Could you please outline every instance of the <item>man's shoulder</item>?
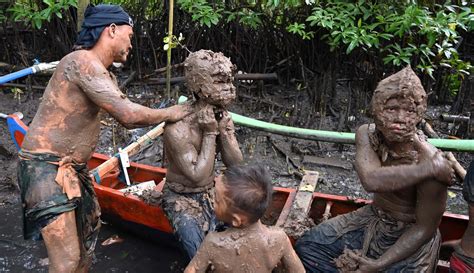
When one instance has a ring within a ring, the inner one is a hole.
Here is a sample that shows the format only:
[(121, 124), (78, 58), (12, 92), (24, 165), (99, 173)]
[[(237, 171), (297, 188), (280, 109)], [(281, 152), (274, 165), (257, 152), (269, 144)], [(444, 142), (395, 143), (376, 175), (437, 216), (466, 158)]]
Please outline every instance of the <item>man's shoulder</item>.
[(72, 64), (78, 65), (79, 68), (83, 69), (87, 67), (93, 66), (102, 69), (100, 70), (105, 69), (105, 68), (100, 61), (94, 54), (87, 50), (77, 50), (68, 54), (61, 59), (60, 64), (61, 65), (62, 64), (66, 68)]
[(166, 125), (164, 129), (164, 134), (171, 136), (177, 135), (178, 133), (181, 137), (183, 133), (185, 133), (185, 137), (189, 132), (190, 134), (191, 129), (189, 117), (187, 117), (179, 121), (171, 123), (166, 123)]
[(77, 51), (73, 51), (64, 56), (61, 62), (65, 61), (69, 62), (70, 61), (75, 60), (79, 62), (83, 62), (85, 60), (92, 58), (92, 54), (89, 51), (85, 50), (75, 50)]
[(375, 131), (375, 125), (373, 124), (363, 124), (356, 130), (355, 137), (356, 146), (363, 145), (365, 146), (366, 144), (371, 143), (371, 139), (375, 136), (376, 136)]
[(288, 236), (282, 228), (277, 227), (273, 226), (269, 226), (268, 229), (268, 236), (272, 239), (274, 239), (278, 241), (276, 242), (283, 243), (287, 241), (285, 240), (289, 240)]
[(364, 134), (368, 134), (366, 133), (373, 128), (371, 127), (374, 127), (374, 124), (364, 124), (360, 126), (359, 126), (357, 130), (356, 131), (356, 135)]

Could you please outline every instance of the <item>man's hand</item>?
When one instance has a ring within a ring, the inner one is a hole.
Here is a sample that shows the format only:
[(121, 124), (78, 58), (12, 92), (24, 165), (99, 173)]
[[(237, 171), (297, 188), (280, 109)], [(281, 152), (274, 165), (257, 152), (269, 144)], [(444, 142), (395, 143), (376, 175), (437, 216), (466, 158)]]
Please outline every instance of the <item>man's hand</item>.
[(231, 116), (228, 111), (223, 111), (222, 114), (222, 116), (218, 123), (218, 129), (221, 134), (222, 134), (226, 133), (230, 131), (234, 131), (234, 125)]
[(167, 112), (167, 117), (164, 121), (172, 122), (176, 122), (182, 119), (192, 113), (192, 108), (191, 106), (186, 104), (187, 105), (175, 105), (168, 108), (166, 108)]
[(213, 107), (209, 105), (201, 109), (198, 113), (198, 123), (201, 130), (206, 134), (213, 134), (217, 135), (218, 133), (218, 124), (215, 118)]
[(447, 159), (447, 158), (443, 152), (439, 151), (432, 157), (431, 162), (431, 166), (433, 170), (435, 177), (437, 180), (442, 182), (449, 186), (453, 184), (455, 181), (456, 176), (455, 171), (453, 167), (453, 163)]
[(454, 183), (456, 178), (455, 171), (453, 167), (453, 163), (447, 158), (443, 152), (434, 149), (430, 147), (428, 143), (422, 142), (415, 136), (414, 140), (415, 148), (418, 151), (419, 155), (420, 162), (426, 166), (423, 166), (427, 168), (431, 171), (433, 178), (449, 186)]
[(347, 254), (350, 258), (356, 261), (359, 265), (358, 269), (354, 271), (351, 271), (351, 273), (369, 273), (378, 272), (382, 270), (383, 269), (378, 260), (371, 259), (363, 256), (361, 256), (356, 253), (352, 251), (348, 251)]

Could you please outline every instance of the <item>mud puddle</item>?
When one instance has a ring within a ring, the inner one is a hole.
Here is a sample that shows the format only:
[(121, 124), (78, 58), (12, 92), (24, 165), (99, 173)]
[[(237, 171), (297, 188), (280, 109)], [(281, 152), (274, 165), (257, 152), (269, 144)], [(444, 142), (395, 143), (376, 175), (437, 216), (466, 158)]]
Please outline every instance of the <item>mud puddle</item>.
[[(186, 265), (186, 261), (180, 251), (175, 244), (177, 243), (172, 236), (166, 235), (160, 238), (160, 243), (151, 240), (146, 236), (138, 236), (109, 224), (103, 224), (100, 233), (95, 253), (95, 258), (92, 266), (90, 272), (171, 272), (169, 273), (181, 272)], [(48, 272), (47, 267), (48, 260), (46, 250), (42, 242), (28, 241), (23, 240), (22, 233), (22, 221), (19, 201), (12, 204), (6, 204), (0, 205), (0, 244), (0, 272)], [(115, 235), (116, 235), (124, 241), (103, 246), (102, 242)], [(140, 232), (139, 229), (134, 232)]]

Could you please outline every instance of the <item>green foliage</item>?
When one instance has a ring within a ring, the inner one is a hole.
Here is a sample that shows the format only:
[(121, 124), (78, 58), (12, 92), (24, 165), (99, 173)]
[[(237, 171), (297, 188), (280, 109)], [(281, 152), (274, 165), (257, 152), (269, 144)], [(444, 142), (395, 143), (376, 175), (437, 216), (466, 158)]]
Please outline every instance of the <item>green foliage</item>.
[(188, 13), (192, 14), (192, 20), (199, 22), (201, 26), (205, 25), (210, 28), (213, 25), (217, 25), (222, 17), (223, 8), (222, 3), (215, 4), (215, 6), (213, 6), (205, 0), (179, 0), (177, 2), (180, 8)]
[[(403, 66), (414, 63), (419, 70), (432, 77), (435, 70), (441, 67), (450, 68), (451, 78), (463, 78), (472, 68), (471, 64), (461, 60), (457, 51), (457, 47), (460, 42), (460, 31), (472, 31), (474, 27), (474, 13), (472, 7), (452, 5), (449, 1), (444, 5), (434, 5), (432, 11), (427, 7), (410, 4), (397, 3), (395, 6), (388, 1), (375, 3), (360, 0), (356, 3), (350, 3), (340, 0), (329, 3), (317, 5), (312, 9), (311, 15), (307, 17), (306, 22), (312, 27), (323, 29), (328, 33), (321, 37), (328, 42), (332, 49), (344, 48), (347, 55), (357, 48), (367, 51), (376, 49), (374, 53), (382, 53), (383, 63), (398, 66)], [(305, 25), (298, 25), (298, 30), (288, 29), (290, 32), (299, 34), (302, 38), (306, 38)]]
[(296, 22), (287, 26), (286, 30), (291, 33), (296, 34), (300, 36), (305, 40), (309, 40), (314, 38), (314, 32), (312, 31), (306, 31), (306, 27), (305, 24)]
[(445, 4), (440, 5), (435, 2), (412, 1), (326, 0), (258, 0), (234, 1), (178, 0), (179, 7), (191, 15), (193, 21), (210, 28), (223, 22), (227, 23), (234, 22), (258, 30), (264, 27), (277, 27), (281, 25), (290, 33), (309, 41), (317, 36), (326, 41), (332, 50), (344, 50), (346, 54), (350, 54), (355, 50), (362, 50), (379, 57), (386, 65), (403, 66), (410, 64), (431, 77), (436, 70), (443, 67), (449, 69), (451, 77), (461, 79), (472, 70), (471, 64), (460, 59), (457, 50), (460, 40), (460, 32), (474, 30), (474, 8), (469, 6), (466, 1), (461, 1), (461, 6), (452, 4), (450, 0), (446, 0)]
[(7, 10), (12, 14), (14, 21), (21, 21), (26, 24), (30, 24), (37, 29), (41, 29), (44, 21), (49, 21), (55, 16), (59, 18), (63, 18), (63, 11), (67, 10), (72, 6), (77, 8), (77, 0), (61, 0), (57, 1), (51, 0), (43, 0), (40, 6), (33, 2), (29, 1), (15, 1), (15, 4)]

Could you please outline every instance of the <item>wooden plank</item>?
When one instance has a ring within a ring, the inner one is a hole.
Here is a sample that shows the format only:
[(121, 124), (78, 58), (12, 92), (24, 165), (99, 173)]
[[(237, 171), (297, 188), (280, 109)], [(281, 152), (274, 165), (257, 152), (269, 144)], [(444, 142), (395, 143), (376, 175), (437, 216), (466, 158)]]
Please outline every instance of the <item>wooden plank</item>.
[(305, 155), (303, 159), (303, 163), (306, 164), (313, 164), (317, 165), (335, 167), (342, 168), (348, 170), (352, 170), (353, 168), (351, 163), (347, 161), (342, 160), (338, 158), (324, 157), (309, 156)]
[(315, 190), (319, 176), (319, 173), (315, 171), (305, 171), (305, 173), (299, 187), (294, 200), (288, 216), (283, 226), (284, 229), (287, 234), (295, 239), (299, 237), (308, 229), (312, 226), (312, 223), (308, 216), (309, 211), (310, 211), (313, 198), (313, 194)]

